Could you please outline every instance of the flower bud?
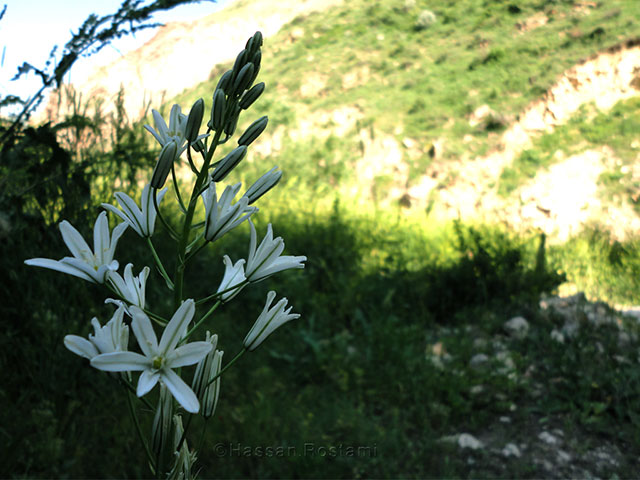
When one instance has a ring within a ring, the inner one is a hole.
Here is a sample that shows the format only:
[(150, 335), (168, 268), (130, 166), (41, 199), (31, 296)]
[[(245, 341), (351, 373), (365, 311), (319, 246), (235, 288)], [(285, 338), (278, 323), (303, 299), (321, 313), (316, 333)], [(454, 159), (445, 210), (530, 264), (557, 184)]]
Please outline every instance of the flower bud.
[(263, 39), (262, 35), (260, 31), (258, 31), (247, 41), (246, 48), (247, 50), (253, 53), (254, 52), (260, 49), (260, 48), (263, 44)]
[(208, 122), (208, 127), (213, 130), (218, 131), (223, 127), (225, 119), (226, 105), (225, 91), (221, 89), (217, 89), (214, 94), (213, 99), (213, 103), (211, 113), (211, 119), (209, 123)]
[(187, 121), (187, 125), (185, 131), (185, 137), (190, 143), (195, 141), (198, 136), (204, 113), (204, 102), (202, 98), (201, 98), (196, 101), (191, 109)]
[(207, 330), (206, 335), (206, 341), (212, 343), (212, 349), (210, 353), (198, 363), (193, 379), (192, 385), (192, 389), (199, 399), (201, 406), (201, 413), (205, 418), (209, 418), (214, 414), (219, 394), (220, 384), (220, 377), (213, 382), (211, 382), (218, 374), (221, 368), (223, 352), (216, 350), (218, 335), (211, 336)]
[(238, 164), (246, 155), (247, 150), (247, 146), (239, 146), (222, 159), (218, 164), (212, 176), (212, 181), (217, 182), (222, 181)]
[(152, 188), (161, 189), (164, 185), (173, 164), (176, 158), (177, 146), (175, 142), (171, 141), (164, 145), (160, 153), (159, 158), (154, 169), (150, 184)]
[(282, 171), (277, 170), (277, 165), (259, 178), (247, 191), (244, 196), (248, 198), (248, 205), (252, 204), (276, 185), (280, 180), (282, 176)]
[(248, 55), (248, 51), (245, 49), (240, 52), (236, 58), (233, 68), (234, 77), (236, 77), (240, 71), (244, 66), (246, 64)]
[(259, 119), (253, 122), (242, 135), (239, 139), (238, 142), (239, 145), (249, 145), (264, 131), (266, 127), (268, 122), (268, 116), (264, 116)]
[(170, 443), (173, 412), (173, 401), (172, 396), (165, 385), (161, 383), (161, 389), (157, 407), (152, 427), (152, 451), (159, 457), (163, 457)]
[(240, 94), (244, 92), (248, 88), (253, 77), (255, 67), (250, 61), (242, 68), (235, 79), (233, 89), (235, 93)]
[(244, 94), (239, 103), (240, 108), (245, 110), (249, 108), (260, 96), (263, 92), (265, 88), (265, 82), (260, 83), (255, 85), (249, 90)]
[(219, 80), (219, 81), (216, 87), (216, 91), (218, 90), (222, 90), (225, 92), (227, 92), (229, 86), (233, 76), (233, 70), (229, 70), (223, 74)]
[(253, 56), (250, 62), (254, 64), (254, 70), (253, 77), (251, 81), (252, 83), (256, 79), (260, 70), (261, 62), (261, 52), (257, 51)]
[(239, 118), (240, 108), (236, 102), (233, 107), (233, 111), (229, 117), (228, 116), (227, 122), (225, 126), (225, 133), (229, 136), (233, 135), (237, 126), (238, 118)]

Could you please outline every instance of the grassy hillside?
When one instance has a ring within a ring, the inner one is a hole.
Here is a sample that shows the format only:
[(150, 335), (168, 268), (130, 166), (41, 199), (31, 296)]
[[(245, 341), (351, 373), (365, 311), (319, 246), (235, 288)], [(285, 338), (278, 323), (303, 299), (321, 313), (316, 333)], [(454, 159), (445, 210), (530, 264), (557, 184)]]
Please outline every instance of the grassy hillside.
[[(622, 0), (595, 4), (566, 1), (455, 1), (433, 6), (432, 2), (360, 1), (355, 0), (325, 12), (298, 18), (267, 42), (261, 77), (268, 86), (253, 115), (269, 114), (271, 120), (269, 131), (273, 135), (281, 125), (288, 130), (299, 131), (303, 120), (312, 121), (300, 140), (286, 134), (269, 158), (297, 174), (288, 178), (301, 188), (321, 189), (326, 181), (340, 185), (358, 183), (353, 167), (363, 152), (359, 130), (371, 129), (373, 135), (391, 135), (400, 143), (408, 137), (416, 147), (402, 152), (409, 183), (422, 173), (433, 160), (429, 150), (435, 141), (439, 143), (438, 161), (476, 157), (496, 146), (498, 135), (532, 101), (540, 98), (565, 70), (605, 48), (622, 42), (637, 32), (640, 21), (640, 4)], [(218, 76), (228, 66), (217, 66), (211, 80), (185, 91), (176, 101), (187, 106), (199, 96), (209, 101)], [(334, 112), (345, 106), (355, 107), (356, 121), (344, 121), (346, 131), (336, 132), (336, 118), (321, 114)], [(472, 127), (467, 117), (475, 110), (486, 103), (496, 114), (487, 121)], [(420, 28), (420, 14), (428, 7), (435, 14), (436, 22), (428, 28)], [(383, 191), (387, 179), (383, 175), (375, 179)]]

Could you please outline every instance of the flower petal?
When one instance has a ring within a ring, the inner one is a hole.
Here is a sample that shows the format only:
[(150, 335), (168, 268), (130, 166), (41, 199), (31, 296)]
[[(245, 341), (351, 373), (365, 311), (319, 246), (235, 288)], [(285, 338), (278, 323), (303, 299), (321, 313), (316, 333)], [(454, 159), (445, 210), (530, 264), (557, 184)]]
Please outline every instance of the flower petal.
[(184, 334), (189, 323), (193, 318), (195, 311), (195, 303), (192, 299), (188, 299), (182, 303), (182, 304), (174, 314), (172, 318), (166, 327), (161, 339), (159, 347), (159, 351), (165, 354), (174, 349)]
[(117, 225), (113, 230), (110, 243), (109, 248), (105, 255), (104, 264), (108, 263), (112, 261), (118, 241), (124, 232), (128, 227), (128, 223), (124, 222)]
[(93, 262), (93, 253), (86, 242), (80, 234), (68, 221), (65, 220), (60, 223), (59, 228), (65, 243), (74, 257), (87, 262)]
[(67, 349), (76, 354), (82, 357), (86, 358), (90, 360), (99, 354), (99, 352), (93, 343), (86, 339), (82, 337), (75, 335), (66, 335), (64, 338), (64, 344)]
[(91, 359), (91, 365), (95, 368), (106, 371), (118, 372), (125, 371), (139, 371), (148, 369), (150, 366), (150, 360), (144, 356), (134, 352), (112, 352), (98, 355)]
[(167, 360), (167, 366), (170, 368), (178, 368), (184, 366), (195, 364), (204, 358), (212, 349), (212, 343), (204, 341), (200, 341), (198, 342), (193, 342), (182, 346), (173, 351), (172, 355)]
[(196, 413), (199, 411), (200, 405), (197, 397), (193, 391), (176, 373), (169, 369), (165, 369), (163, 372), (162, 379), (165, 384), (179, 404), (187, 411), (191, 413)]
[(158, 382), (161, 376), (161, 371), (153, 371), (149, 369), (143, 371), (139, 379), (136, 393), (138, 397), (141, 397), (150, 391)]
[(34, 266), (51, 269), (57, 271), (75, 276), (91, 282), (96, 283), (96, 280), (82, 270), (63, 262), (51, 259), (39, 258), (25, 260), (24, 263), (30, 266)]
[(158, 351), (158, 347), (157, 338), (152, 326), (151, 322), (147, 315), (139, 308), (135, 306), (131, 306), (130, 309), (133, 319), (131, 325), (139, 345), (144, 354), (148, 357), (152, 357), (156, 355)]
[(110, 262), (112, 258), (106, 259), (105, 255), (109, 249), (109, 239), (110, 235), (108, 221), (106, 212), (101, 212), (96, 221), (94, 227), (94, 254), (97, 261), (100, 265), (103, 265)]

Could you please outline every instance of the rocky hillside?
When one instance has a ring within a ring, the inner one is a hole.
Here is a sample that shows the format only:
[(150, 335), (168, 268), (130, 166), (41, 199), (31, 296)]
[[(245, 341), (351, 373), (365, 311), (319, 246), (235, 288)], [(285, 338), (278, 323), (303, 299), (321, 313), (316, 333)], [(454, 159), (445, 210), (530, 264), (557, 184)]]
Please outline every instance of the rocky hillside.
[(247, 176), (253, 174), (253, 160), (274, 156), (279, 164), (300, 173), (289, 178), (302, 191), (334, 190), (358, 202), (401, 207), (404, 211), (439, 218), (480, 218), (544, 232), (561, 241), (590, 223), (605, 225), (619, 239), (639, 230), (638, 202), (640, 139), (632, 128), (640, 119), (640, 104), (634, 102), (640, 93), (640, 43), (632, 36), (640, 25), (640, 4), (618, 0), (607, 2), (486, 2), (462, 0), (437, 8), (418, 0), (338, 1), (268, 2), (264, 0), (240, 0), (218, 13), (193, 23), (166, 25), (148, 44), (98, 72), (80, 90), (114, 96), (121, 83), (126, 87), (128, 111), (135, 112), (145, 100), (176, 97), (185, 109), (200, 95), (208, 101), (217, 78), (209, 78), (213, 66), (219, 75), (252, 32), (261, 29), (267, 38), (261, 78), (269, 86), (255, 114), (269, 114), (272, 123), (245, 167)]

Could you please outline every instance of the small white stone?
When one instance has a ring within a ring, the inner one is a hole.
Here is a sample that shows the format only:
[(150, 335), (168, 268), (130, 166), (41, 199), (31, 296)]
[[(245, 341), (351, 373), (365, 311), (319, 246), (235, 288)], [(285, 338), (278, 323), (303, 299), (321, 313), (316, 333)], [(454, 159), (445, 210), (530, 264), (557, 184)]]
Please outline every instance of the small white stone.
[(489, 361), (489, 357), (486, 355), (481, 353), (473, 356), (470, 360), (469, 365), (473, 368), (478, 368), (484, 365)]
[(526, 337), (529, 329), (529, 324), (526, 319), (520, 316), (512, 318), (503, 325), (505, 329), (512, 338), (522, 339)]
[(558, 439), (546, 431), (542, 431), (538, 436), (539, 439), (550, 445), (554, 445), (558, 443)]
[(560, 343), (564, 344), (565, 340), (563, 333), (556, 329), (553, 329), (550, 335), (551, 339), (559, 343)]
[(557, 450), (557, 455), (559, 460), (564, 463), (568, 463), (571, 461), (571, 457), (568, 453), (563, 451), (564, 450)]
[(473, 436), (467, 433), (463, 433), (458, 436), (458, 445), (462, 448), (469, 448), (475, 450), (483, 448), (483, 444), (477, 439)]
[(521, 458), (521, 453), (519, 448), (518, 447), (518, 446), (513, 443), (509, 443), (503, 448), (502, 453), (502, 455), (506, 457), (510, 457), (512, 456), (517, 458)]
[(511, 418), (507, 416), (500, 416), (499, 419), (500, 422), (505, 423), (511, 423)]
[(484, 392), (485, 388), (483, 385), (473, 385), (475, 386), (471, 387), (470, 392), (472, 395), (476, 395), (481, 393)]

